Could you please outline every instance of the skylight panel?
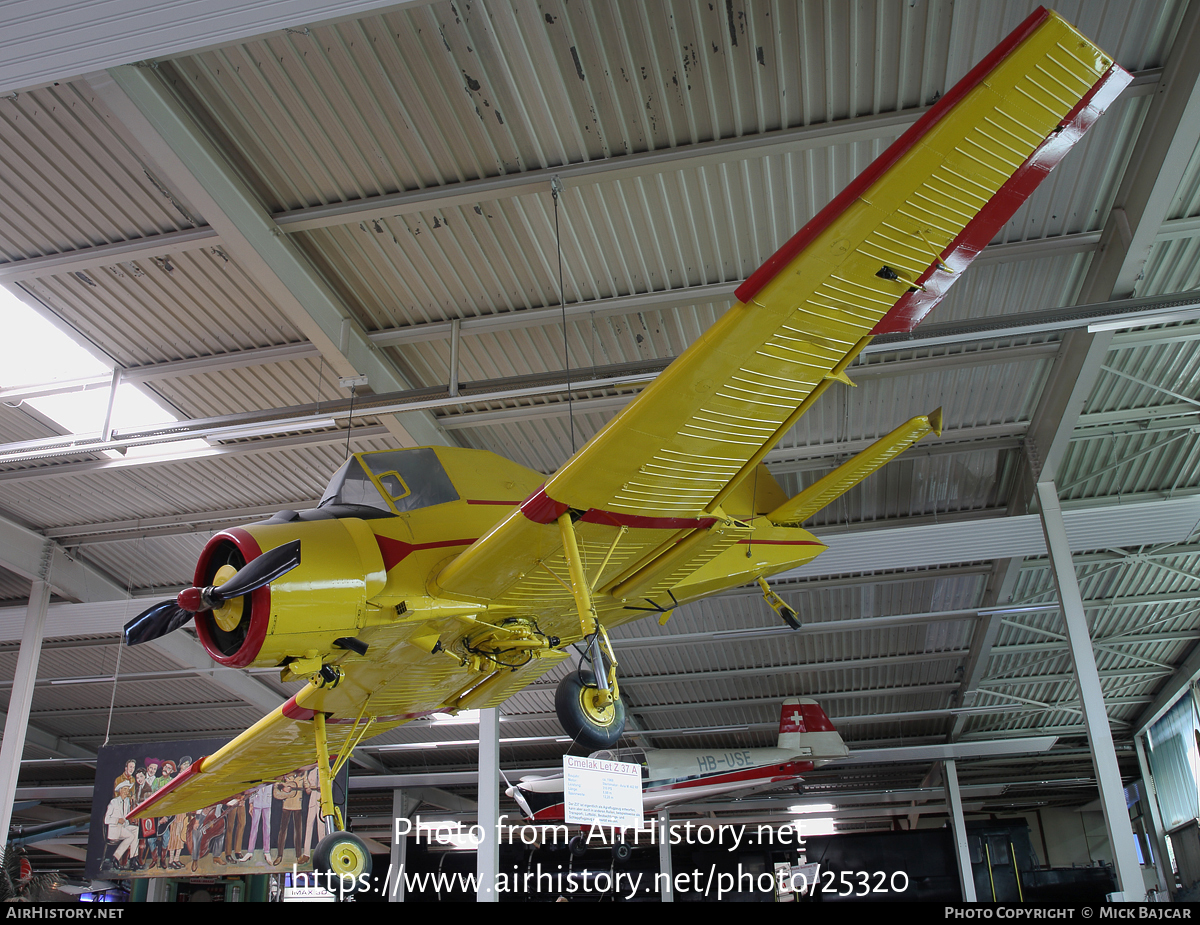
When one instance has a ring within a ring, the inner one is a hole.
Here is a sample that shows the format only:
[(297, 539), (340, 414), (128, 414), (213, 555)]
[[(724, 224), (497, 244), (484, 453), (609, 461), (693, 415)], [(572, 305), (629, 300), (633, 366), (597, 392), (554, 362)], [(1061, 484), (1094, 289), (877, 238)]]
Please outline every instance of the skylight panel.
[[(0, 387), (35, 385), (111, 376), (114, 365), (97, 357), (0, 285), (0, 324), (7, 335), (0, 339)], [(55, 423), (68, 434), (79, 436), (98, 435), (103, 427), (110, 391), (107, 387), (26, 399), (24, 403)], [(119, 431), (175, 422), (180, 419), (146, 392), (131, 383), (118, 385), (111, 421), (111, 430)], [(128, 455), (152, 455), (183, 452), (209, 446), (202, 440), (188, 440), (164, 445), (129, 448)], [(118, 458), (122, 453), (106, 450), (105, 455)]]

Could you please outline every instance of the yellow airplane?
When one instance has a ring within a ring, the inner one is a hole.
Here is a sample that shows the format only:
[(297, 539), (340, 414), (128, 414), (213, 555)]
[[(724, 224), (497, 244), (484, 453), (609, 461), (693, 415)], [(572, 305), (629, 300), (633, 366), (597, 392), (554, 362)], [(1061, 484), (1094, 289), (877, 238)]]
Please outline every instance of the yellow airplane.
[(616, 659), (607, 634), (616, 625), (757, 580), (771, 606), (795, 626), (796, 614), (766, 586), (765, 577), (810, 561), (827, 547), (799, 524), (930, 431), (940, 431), (940, 413), (913, 419), (792, 499), (762, 465), (765, 455), (835, 381), (851, 385), (846, 370), (875, 334), (911, 330), (1130, 80), (1129, 75), (1055, 14), (1038, 9), (737, 290), (737, 303), (554, 475), (545, 476), (484, 451), (435, 447), (357, 454), (338, 469), (318, 507), (216, 534), (201, 554), (192, 588), (138, 616), (125, 628), (128, 645), (159, 637), (194, 619), (199, 637), (216, 662), (233, 667), (279, 666), (283, 679), (309, 682), (294, 697), (217, 752), (202, 759), (134, 810), (130, 818), (193, 811), (316, 760), (328, 834), (314, 858), (317, 867), (357, 878), (370, 863), (366, 847), (345, 829), (330, 796), (330, 779), (358, 742), (419, 716), (498, 705), (565, 659), (574, 644), (586, 655), (557, 689), (556, 710), (568, 733), (592, 749), (614, 745), (624, 726)]

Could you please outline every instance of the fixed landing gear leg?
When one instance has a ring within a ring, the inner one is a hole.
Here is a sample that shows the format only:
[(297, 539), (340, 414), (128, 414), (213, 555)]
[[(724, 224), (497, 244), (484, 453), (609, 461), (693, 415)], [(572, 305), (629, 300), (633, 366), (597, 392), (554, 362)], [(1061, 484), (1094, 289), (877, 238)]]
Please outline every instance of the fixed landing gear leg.
[(584, 570), (570, 513), (566, 512), (558, 519), (564, 552), (570, 571), (571, 587), (580, 621), (581, 631), (588, 643), (593, 671), (582, 669), (569, 673), (560, 683), (556, 692), (556, 712), (564, 731), (580, 744), (595, 749), (610, 747), (619, 740), (624, 728), (625, 710), (620, 698), (616, 672), (617, 663), (606, 633), (599, 621)]
[(316, 712), (313, 718), (319, 783), (320, 813), (326, 828), (326, 834), (316, 847), (313, 857), (314, 871), (325, 873), (326, 885), (339, 900), (353, 899), (356, 892), (368, 884), (372, 868), (370, 851), (363, 840), (346, 831), (343, 818), (333, 799), (332, 790), (333, 771), (330, 764), (324, 713)]

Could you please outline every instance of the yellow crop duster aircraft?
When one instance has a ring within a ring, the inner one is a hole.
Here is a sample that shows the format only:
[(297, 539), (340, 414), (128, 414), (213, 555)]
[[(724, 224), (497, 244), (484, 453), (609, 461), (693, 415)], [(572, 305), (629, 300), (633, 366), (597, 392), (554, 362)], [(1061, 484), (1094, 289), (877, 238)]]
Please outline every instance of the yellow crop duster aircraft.
[(592, 669), (571, 672), (560, 685), (555, 704), (568, 733), (594, 749), (614, 744), (624, 724), (616, 662), (606, 631), (621, 623), (756, 580), (772, 606), (794, 625), (795, 615), (762, 578), (805, 563), (827, 547), (799, 524), (940, 424), (940, 414), (914, 419), (797, 496), (789, 499), (763, 465), (764, 455), (835, 381), (851, 384), (846, 370), (875, 334), (911, 330), (938, 302), (952, 283), (1131, 78), (1055, 14), (1040, 8), (736, 291), (738, 302), (551, 478), (483, 451), (436, 447), (356, 454), (336, 473), (319, 507), (216, 534), (200, 556), (192, 588), (136, 617), (125, 629), (128, 644), (147, 642), (194, 619), (200, 639), (216, 661), (229, 667), (280, 666), (284, 680), (307, 679), (308, 685), (273, 713), (155, 793), (131, 817), (190, 812), (316, 760), (328, 834), (316, 856), (317, 866), (357, 876), (370, 859), (361, 842), (345, 833), (330, 796), (330, 752), (342, 763), (360, 740), (429, 713), (496, 706), (567, 657), (569, 645), (580, 644)]

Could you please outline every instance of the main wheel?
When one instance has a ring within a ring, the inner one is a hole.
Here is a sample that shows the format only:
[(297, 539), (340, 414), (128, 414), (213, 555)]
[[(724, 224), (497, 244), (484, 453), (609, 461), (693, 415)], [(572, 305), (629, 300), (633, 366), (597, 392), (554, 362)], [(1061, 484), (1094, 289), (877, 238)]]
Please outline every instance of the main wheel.
[(612, 748), (619, 740), (625, 726), (625, 708), (619, 700), (612, 700), (607, 704), (601, 704), (594, 674), (589, 670), (573, 671), (561, 680), (556, 691), (555, 704), (558, 719), (565, 732), (579, 743), (591, 749)]
[(372, 871), (372, 857), (366, 845), (358, 836), (342, 831), (327, 835), (318, 843), (313, 856), (313, 865), (315, 871), (325, 871), (339, 878), (341, 883), (349, 885), (351, 877), (356, 884), (343, 892), (350, 896), (358, 887), (364, 874), (369, 878)]

